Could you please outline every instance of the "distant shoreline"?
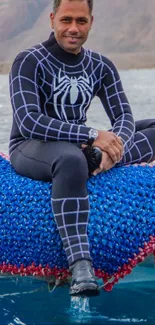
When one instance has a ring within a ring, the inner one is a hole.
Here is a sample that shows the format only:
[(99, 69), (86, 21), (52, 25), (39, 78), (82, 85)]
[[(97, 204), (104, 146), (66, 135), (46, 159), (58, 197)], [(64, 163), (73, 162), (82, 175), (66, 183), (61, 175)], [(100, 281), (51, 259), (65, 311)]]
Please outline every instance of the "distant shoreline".
[(151, 69), (155, 68), (155, 52), (148, 53), (146, 52), (144, 53), (123, 53), (111, 54), (107, 54), (107, 57), (110, 58), (119, 70), (139, 69)]
[(0, 74), (8, 74), (11, 68), (12, 63), (8, 62), (0, 62)]
[[(139, 69), (151, 69), (155, 68), (155, 52), (151, 52), (153, 53), (130, 53), (104, 54), (106, 56), (113, 61), (113, 62), (119, 70)], [(11, 68), (12, 62), (0, 62), (0, 74), (8, 74)]]

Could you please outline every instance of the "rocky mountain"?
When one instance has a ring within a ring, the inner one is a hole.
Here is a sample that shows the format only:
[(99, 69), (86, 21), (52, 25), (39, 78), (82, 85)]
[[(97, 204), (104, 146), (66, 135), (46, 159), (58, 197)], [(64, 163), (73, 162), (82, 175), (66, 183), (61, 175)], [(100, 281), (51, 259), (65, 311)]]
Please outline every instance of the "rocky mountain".
[[(96, 51), (99, 51), (113, 59), (120, 68), (133, 67), (150, 67), (155, 66), (155, 44), (154, 40), (155, 20), (155, 0), (94, 0), (94, 25), (90, 33), (90, 36), (85, 47), (89, 47)], [(0, 0), (0, 62), (11, 62), (19, 51), (44, 40), (48, 37), (51, 31), (49, 15), (52, 10), (53, 0)]]

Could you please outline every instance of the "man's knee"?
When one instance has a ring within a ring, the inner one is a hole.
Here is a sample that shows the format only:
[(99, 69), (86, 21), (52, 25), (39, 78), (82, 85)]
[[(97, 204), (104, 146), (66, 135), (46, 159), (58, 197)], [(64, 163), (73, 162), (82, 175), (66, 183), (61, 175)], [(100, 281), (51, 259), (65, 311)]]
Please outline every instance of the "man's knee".
[(73, 179), (78, 177), (81, 178), (88, 178), (88, 166), (87, 161), (82, 151), (78, 148), (75, 148), (77, 149), (72, 151), (74, 152), (65, 152), (61, 155), (59, 157), (56, 164), (54, 174), (57, 172), (61, 173), (63, 174), (63, 178), (68, 179)]

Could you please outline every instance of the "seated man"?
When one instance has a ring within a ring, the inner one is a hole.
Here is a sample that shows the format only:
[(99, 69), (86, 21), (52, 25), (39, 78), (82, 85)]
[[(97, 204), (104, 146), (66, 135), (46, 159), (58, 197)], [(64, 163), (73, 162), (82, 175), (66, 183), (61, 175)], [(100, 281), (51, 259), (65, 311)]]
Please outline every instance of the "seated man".
[[(92, 12), (93, 6), (93, 0), (55, 0), (53, 11), (50, 16), (53, 32), (48, 40), (20, 53), (14, 61), (10, 74), (10, 93), (13, 112), (13, 122), (9, 146), (10, 160), (12, 165), (18, 173), (36, 180), (52, 181), (52, 207), (58, 229), (63, 243), (72, 277), (70, 295), (84, 294), (94, 295), (99, 293), (93, 270), (87, 233), (87, 228), (89, 213), (89, 201), (86, 184), (89, 172), (96, 175), (113, 167), (136, 162), (151, 162), (155, 157), (155, 120), (148, 120), (135, 122), (118, 73), (112, 62), (105, 57), (90, 50), (86, 50), (82, 47), (88, 36), (93, 20)], [(95, 130), (85, 125), (87, 111), (95, 95), (99, 97), (109, 117), (112, 127), (111, 131)], [(91, 157), (87, 148), (88, 144), (94, 150), (95, 160), (94, 167), (89, 170), (88, 166), (91, 161)], [(98, 157), (98, 152), (101, 156), (101, 161)]]

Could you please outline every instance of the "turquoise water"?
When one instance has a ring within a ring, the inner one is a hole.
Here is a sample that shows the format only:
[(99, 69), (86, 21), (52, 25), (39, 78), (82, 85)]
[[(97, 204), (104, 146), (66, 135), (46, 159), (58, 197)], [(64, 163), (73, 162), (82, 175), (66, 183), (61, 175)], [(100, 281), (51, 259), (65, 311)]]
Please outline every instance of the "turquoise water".
[(50, 292), (46, 282), (29, 278), (17, 278), (5, 277), (0, 279), (0, 324), (15, 325), (37, 325), (78, 324), (92, 324), (90, 325), (101, 324), (155, 324), (155, 269), (150, 266), (140, 266), (135, 268), (131, 275), (125, 278), (122, 282), (115, 286), (111, 292), (102, 291), (99, 297), (88, 298), (70, 297), (68, 293), (68, 286), (56, 288), (53, 292)]
[[(108, 292), (102, 291), (100, 297), (90, 298), (71, 298), (68, 293), (69, 290), (67, 286), (57, 288), (51, 293), (52, 288), (49, 289), (46, 282), (30, 278), (0, 277), (0, 325), (48, 325), (71, 324), (89, 324), (93, 325), (98, 324), (155, 324), (155, 272), (153, 260), (149, 259), (141, 266), (135, 268), (130, 276), (126, 277), (119, 284), (114, 286), (112, 292)], [(128, 71), (121, 71), (121, 78), (132, 108), (135, 119), (150, 118), (155, 117), (155, 70), (132, 70)], [(11, 108), (8, 93), (8, 76), (0, 76), (0, 110), (1, 114), (0, 123), (0, 151), (7, 153), (8, 147), (8, 142), (11, 125)], [(99, 101), (94, 99), (89, 112), (88, 124), (100, 128), (109, 128), (109, 122)]]

